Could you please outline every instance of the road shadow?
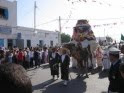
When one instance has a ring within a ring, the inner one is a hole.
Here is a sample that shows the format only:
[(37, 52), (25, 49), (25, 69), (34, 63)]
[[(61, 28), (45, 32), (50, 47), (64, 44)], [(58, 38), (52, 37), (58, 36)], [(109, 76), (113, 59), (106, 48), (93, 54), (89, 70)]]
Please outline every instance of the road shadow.
[(47, 86), (55, 81), (56, 80), (51, 79), (49, 80), (44, 82), (40, 84), (32, 86), (32, 87), (33, 92), (35, 90), (43, 89)]
[(107, 91), (103, 91), (100, 93), (109, 93)]
[(43, 69), (48, 69), (49, 68), (49, 64), (42, 64), (40, 67)]
[(32, 71), (36, 69), (33, 67), (34, 68), (30, 68), (25, 71), (29, 72), (27, 71)]
[(69, 71), (74, 73), (78, 73), (78, 68), (75, 68), (71, 67), (70, 66)]
[(63, 85), (63, 81), (52, 84), (47, 87), (45, 87), (47, 88), (40, 93), (82, 93), (86, 92), (86, 87), (87, 89), (86, 82), (82, 81), (86, 78), (82, 77), (84, 78), (77, 78), (73, 79), (70, 81), (69, 82), (67, 86), (65, 86)]
[(91, 75), (92, 74), (100, 73), (102, 71), (102, 67), (98, 67), (94, 69), (91, 71)]
[[(88, 69), (88, 75), (93, 75), (97, 73), (99, 73), (103, 70), (102, 69), (101, 67), (93, 69)], [(70, 68), (70, 72), (74, 73), (78, 75), (79, 71), (79, 69), (77, 68)], [(81, 71), (82, 76), (86, 74), (85, 69), (86, 68), (82, 68)], [(101, 77), (101, 74), (100, 75)]]
[(110, 70), (104, 70), (100, 72), (99, 75), (99, 79), (106, 78), (108, 77), (109, 71)]
[(36, 68), (35, 66), (26, 70), (27, 72), (35, 70), (40, 68), (45, 69), (49, 68), (49, 63), (45, 63), (47, 64), (42, 64)]

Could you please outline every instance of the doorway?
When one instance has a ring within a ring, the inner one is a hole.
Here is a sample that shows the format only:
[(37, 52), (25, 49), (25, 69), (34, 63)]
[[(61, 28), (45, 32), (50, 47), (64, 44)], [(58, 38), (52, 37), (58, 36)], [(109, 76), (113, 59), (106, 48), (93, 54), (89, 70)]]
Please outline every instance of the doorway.
[(42, 47), (43, 47), (43, 40), (39, 40), (39, 46)]
[(31, 40), (27, 40), (27, 47), (30, 48), (31, 46)]
[(11, 49), (13, 48), (13, 39), (9, 39), (7, 40), (8, 46), (8, 48)]

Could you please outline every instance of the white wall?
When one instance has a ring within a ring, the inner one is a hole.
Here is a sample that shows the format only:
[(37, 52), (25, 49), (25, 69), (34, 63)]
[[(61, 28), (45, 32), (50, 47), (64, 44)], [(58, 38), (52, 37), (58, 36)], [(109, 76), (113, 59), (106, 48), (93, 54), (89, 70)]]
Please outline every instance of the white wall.
[[(38, 33), (36, 34), (34, 34), (34, 29), (32, 28), (21, 27), (17, 26), (17, 3), (18, 2), (14, 1), (0, 0), (0, 7), (3, 8), (7, 8), (9, 13), (9, 17), (8, 20), (7, 20), (0, 18), (0, 25), (7, 26), (11, 27), (12, 29), (12, 33), (8, 34), (4, 34), (0, 33), (0, 38), (3, 38), (4, 40), (4, 44), (6, 48), (7, 46), (7, 39), (17, 39), (17, 34), (20, 33), (21, 33), (22, 39), (24, 39), (24, 47), (27, 47), (27, 40), (31, 40), (31, 46), (33, 47), (37, 46), (38, 43), (39, 45), (39, 40), (43, 40), (44, 44), (46, 44), (46, 46), (50, 46), (50, 41), (53, 41), (54, 46), (58, 44), (58, 32), (49, 31), (37, 29)], [(47, 34), (47, 35), (44, 34), (48, 33)]]
[[(23, 40), (24, 38), (24, 47), (27, 47), (27, 40), (31, 40), (31, 45), (32, 47), (36, 47), (37, 45), (38, 43), (39, 45), (39, 40), (43, 40), (44, 44), (46, 44), (46, 46), (50, 46), (50, 41), (53, 41), (53, 46), (56, 46), (58, 43), (58, 32), (49, 31), (37, 29), (37, 32), (39, 33), (35, 34), (34, 33), (34, 29), (32, 28), (20, 27), (16, 27), (18, 28), (13, 28), (12, 34), (17, 36), (17, 33), (21, 33), (22, 35), (21, 34), (22, 38)], [(47, 33), (46, 37), (45, 34), (45, 33)]]
[(5, 0), (0, 0), (0, 7), (3, 8), (7, 8), (8, 9), (8, 13), (9, 15), (8, 20), (7, 20), (0, 18), (0, 25), (9, 26), (13, 27), (17, 26), (17, 1), (12, 1), (14, 2)]
[[(6, 48), (7, 46), (7, 39), (17, 39), (17, 34), (20, 33), (21, 33), (21, 39), (24, 39), (24, 47), (27, 47), (27, 40), (31, 40), (31, 45), (32, 47), (36, 47), (37, 45), (38, 43), (39, 45), (39, 40), (43, 40), (44, 44), (46, 44), (47, 47), (50, 46), (50, 41), (53, 41), (53, 46), (56, 46), (58, 43), (59, 42), (58, 37), (58, 32), (49, 31), (43, 30), (41, 30), (37, 29), (38, 33), (36, 34), (34, 34), (34, 29), (33, 28), (19, 27), (15, 27), (13, 28), (12, 29), (12, 33), (10, 34), (1, 34), (0, 32), (0, 38), (3, 39), (4, 39), (4, 44)], [(47, 34), (47, 35), (44, 34), (48, 33)]]

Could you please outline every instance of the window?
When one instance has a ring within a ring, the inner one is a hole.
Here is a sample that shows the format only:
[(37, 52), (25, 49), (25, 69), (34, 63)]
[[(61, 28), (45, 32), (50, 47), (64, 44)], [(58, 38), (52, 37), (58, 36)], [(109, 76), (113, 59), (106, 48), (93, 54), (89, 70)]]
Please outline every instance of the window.
[(30, 48), (31, 46), (31, 40), (27, 40), (27, 47)]
[(13, 46), (13, 40), (12, 39), (8, 39), (8, 48), (10, 48), (10, 50)]
[(5, 19), (7, 20), (8, 18), (8, 9), (0, 8), (0, 18)]
[(45, 33), (45, 36), (46, 38), (49, 34), (50, 33)]
[(42, 47), (43, 47), (43, 40), (39, 40), (39, 46)]
[(4, 39), (0, 39), (0, 47), (4, 47)]
[(22, 34), (21, 33), (17, 33), (17, 39), (21, 39)]
[(53, 47), (53, 41), (50, 41), (50, 46)]

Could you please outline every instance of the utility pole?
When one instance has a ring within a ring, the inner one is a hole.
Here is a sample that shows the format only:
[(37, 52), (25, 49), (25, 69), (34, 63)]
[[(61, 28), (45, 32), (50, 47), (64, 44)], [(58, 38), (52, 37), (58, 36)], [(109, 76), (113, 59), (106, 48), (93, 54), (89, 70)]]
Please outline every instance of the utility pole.
[(61, 45), (61, 29), (62, 31), (61, 26), (61, 17), (59, 15), (59, 45)]
[(34, 33), (36, 33), (36, 0), (34, 3)]
[(105, 27), (104, 29), (104, 38), (105, 36)]

